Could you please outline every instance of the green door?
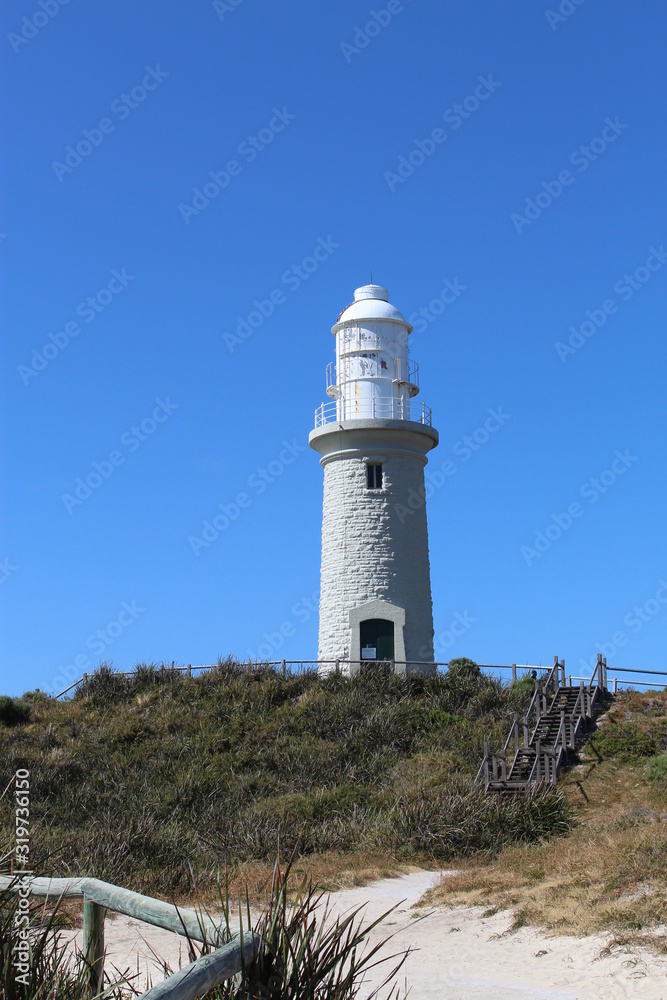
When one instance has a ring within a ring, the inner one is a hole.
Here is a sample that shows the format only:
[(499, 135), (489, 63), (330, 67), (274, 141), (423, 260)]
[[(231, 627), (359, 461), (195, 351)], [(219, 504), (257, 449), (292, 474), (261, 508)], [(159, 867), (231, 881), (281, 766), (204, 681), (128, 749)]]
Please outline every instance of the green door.
[(360, 647), (362, 660), (390, 660), (394, 658), (394, 625), (391, 621), (380, 619), (372, 619), (360, 622)]

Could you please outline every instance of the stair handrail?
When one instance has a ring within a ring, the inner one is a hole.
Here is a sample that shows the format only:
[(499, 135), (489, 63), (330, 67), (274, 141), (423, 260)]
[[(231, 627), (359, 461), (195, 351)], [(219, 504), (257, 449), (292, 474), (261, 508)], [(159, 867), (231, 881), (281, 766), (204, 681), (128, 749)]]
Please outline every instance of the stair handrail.
[(602, 654), (598, 653), (595, 667), (594, 667), (588, 687), (591, 689), (594, 687), (594, 682), (597, 675), (599, 685), (602, 686), (602, 670), (603, 666), (602, 661)]
[(554, 656), (554, 664), (549, 671), (543, 684), (544, 694), (548, 693), (550, 687), (553, 688), (554, 697), (557, 693), (559, 688), (560, 674), (560, 667), (558, 657)]
[(541, 743), (538, 739), (535, 746), (535, 759), (527, 783), (537, 785), (542, 781), (541, 768)]
[(584, 688), (584, 682), (580, 681), (579, 689), (575, 703), (572, 710), (572, 718), (576, 717), (585, 718), (586, 713), (585, 709)]
[(515, 759), (520, 746), (519, 727), (518, 721), (519, 717), (515, 711), (513, 718), (513, 722), (503, 748), (502, 754), (506, 755), (513, 737), (515, 737)]
[(573, 724), (573, 732), (572, 736), (573, 742), (573, 750), (576, 745), (576, 741), (580, 730), (584, 724), (584, 718), (580, 715), (576, 717), (576, 722), (574, 722), (574, 717), (572, 718)]
[(541, 714), (542, 693), (540, 683), (537, 681), (535, 690), (525, 717), (526, 724), (530, 727), (533, 709), (535, 709), (536, 720), (535, 725), (538, 726)]
[(554, 747), (558, 750), (559, 745), (566, 750), (567, 746), (566, 717), (565, 710), (561, 710), (559, 728), (554, 743)]
[(550, 748), (544, 748), (542, 752), (544, 758), (545, 768), (545, 779), (547, 783), (555, 786), (557, 783), (557, 776), (561, 763), (561, 759), (564, 752), (562, 747), (555, 746)]
[(485, 779), (485, 789), (488, 789), (489, 781), (489, 771), (488, 764), (490, 755), (488, 742), (484, 740), (484, 755), (477, 773), (474, 783), (475, 784), (479, 783), (483, 774)]

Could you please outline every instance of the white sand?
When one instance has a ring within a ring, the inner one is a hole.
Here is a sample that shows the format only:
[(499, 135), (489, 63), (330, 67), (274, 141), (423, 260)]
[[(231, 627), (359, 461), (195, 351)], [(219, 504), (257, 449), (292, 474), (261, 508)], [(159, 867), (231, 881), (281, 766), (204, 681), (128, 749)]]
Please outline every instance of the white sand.
[[(507, 911), (483, 918), (483, 907), (459, 907), (415, 908), (413, 904), (446, 873), (418, 871), (399, 878), (383, 880), (371, 885), (330, 894), (330, 910), (338, 915), (366, 903), (365, 916), (370, 922), (396, 903), (403, 902), (370, 936), (373, 943), (394, 932), (395, 936), (385, 950), (389, 955), (411, 946), (419, 950), (412, 953), (398, 975), (402, 998), (406, 981), (411, 1000), (557, 1000), (619, 1000), (624, 997), (639, 1000), (667, 1000), (667, 961), (641, 948), (613, 949), (612, 954), (602, 955), (609, 939), (601, 935), (583, 938), (550, 936), (539, 929), (523, 928), (508, 934), (513, 915)], [(137, 972), (138, 964), (142, 974), (138, 984), (145, 988), (148, 969), (154, 985), (163, 977), (150, 949), (167, 960), (173, 970), (188, 963), (187, 943), (176, 935), (123, 916), (108, 914), (105, 926), (106, 968)], [(360, 994), (366, 997), (371, 985)]]

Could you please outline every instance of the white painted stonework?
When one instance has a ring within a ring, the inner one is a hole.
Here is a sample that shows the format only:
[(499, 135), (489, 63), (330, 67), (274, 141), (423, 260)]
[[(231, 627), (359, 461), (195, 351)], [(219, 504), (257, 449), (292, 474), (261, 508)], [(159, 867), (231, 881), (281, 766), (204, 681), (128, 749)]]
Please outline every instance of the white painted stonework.
[[(355, 302), (343, 312), (332, 330), (337, 340), (336, 378), (330, 377), (328, 393), (336, 402), (320, 406), (308, 443), (320, 454), (324, 473), (319, 643), (320, 672), (329, 673), (337, 661), (360, 661), (360, 624), (368, 618), (393, 622), (395, 661), (433, 665), (433, 623), (424, 480), (427, 452), (438, 444), (438, 432), (431, 427), (429, 408), (410, 400), (418, 391), (417, 376), (408, 358), (407, 342), (411, 327), (396, 308), (388, 304), (386, 290), (371, 284), (355, 291)], [(367, 464), (382, 466), (382, 488), (367, 488)], [(341, 671), (355, 673), (359, 666), (342, 662)]]

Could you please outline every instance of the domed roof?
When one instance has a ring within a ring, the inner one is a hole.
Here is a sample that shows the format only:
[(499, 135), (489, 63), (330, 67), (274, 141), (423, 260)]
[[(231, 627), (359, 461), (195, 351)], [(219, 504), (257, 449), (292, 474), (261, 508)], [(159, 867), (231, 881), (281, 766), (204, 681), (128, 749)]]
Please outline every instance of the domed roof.
[(406, 326), (410, 333), (412, 329), (399, 310), (389, 303), (389, 291), (383, 287), (375, 284), (367, 284), (356, 289), (354, 295), (354, 301), (344, 308), (339, 315), (332, 329), (332, 333), (336, 333), (339, 327), (344, 324), (361, 320), (380, 320), (397, 322)]

